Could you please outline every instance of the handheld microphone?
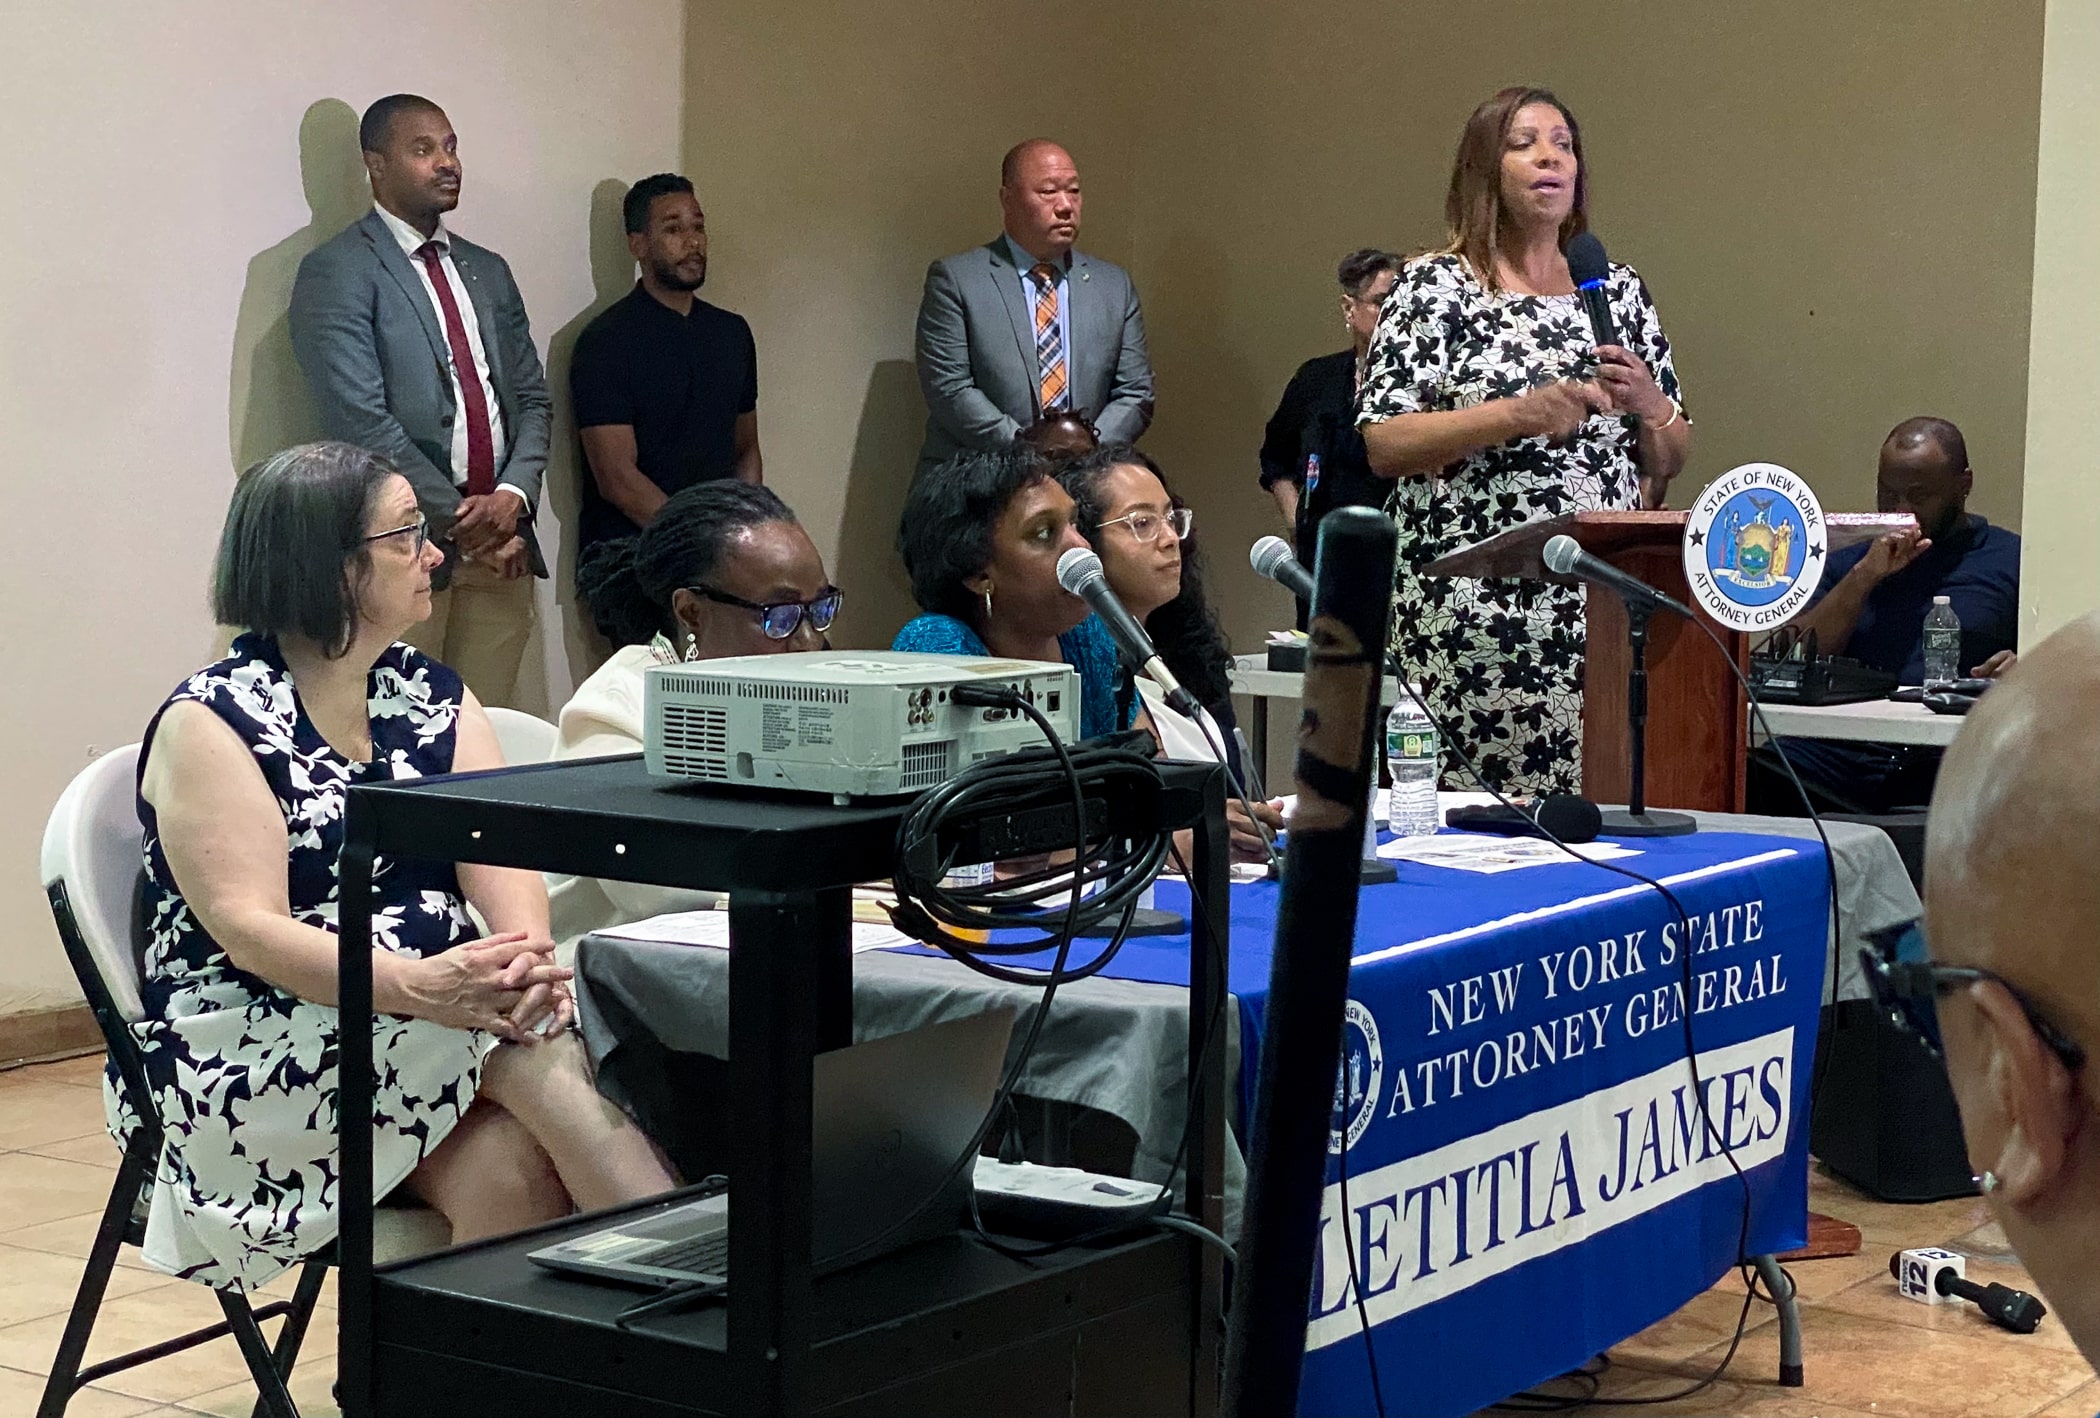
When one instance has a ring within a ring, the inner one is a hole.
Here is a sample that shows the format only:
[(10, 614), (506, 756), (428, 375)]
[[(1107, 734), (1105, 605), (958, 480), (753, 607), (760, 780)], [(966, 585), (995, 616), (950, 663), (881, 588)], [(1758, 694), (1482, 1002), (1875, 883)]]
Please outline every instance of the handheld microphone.
[(1179, 682), (1159, 656), (1144, 628), (1109, 588), (1099, 554), (1085, 547), (1073, 547), (1061, 554), (1055, 571), (1058, 582), (1064, 590), (1085, 600), (1106, 627), (1129, 663), (1163, 689), (1167, 703), (1190, 720), (1198, 721), (1199, 707), (1190, 693)]
[(1313, 597), (1313, 580), (1309, 572), (1296, 557), (1291, 546), (1281, 537), (1270, 535), (1260, 539), (1251, 547), (1249, 556), (1250, 566), (1255, 573), (1284, 587), (1300, 599), (1309, 603)]
[(2033, 1295), (1996, 1283), (1980, 1285), (1965, 1278), (1962, 1256), (1936, 1248), (1923, 1248), (1899, 1252), (1891, 1257), (1890, 1270), (1904, 1296), (1930, 1303), (1957, 1298), (1976, 1304), (1990, 1320), (2009, 1331), (2022, 1334), (2033, 1334), (2048, 1311), (2041, 1301)]
[(1565, 254), (1571, 276), (1581, 298), (1598, 345), (1619, 345), (1605, 286), (1609, 268), (1604, 245), (1593, 233), (1585, 231), (1569, 241)]
[(1541, 553), (1546, 567), (1558, 575), (1571, 575), (1610, 587), (1628, 601), (1673, 611), (1688, 618), (1693, 614), (1687, 607), (1648, 584), (1584, 550), (1574, 538), (1561, 533), (1548, 540)]

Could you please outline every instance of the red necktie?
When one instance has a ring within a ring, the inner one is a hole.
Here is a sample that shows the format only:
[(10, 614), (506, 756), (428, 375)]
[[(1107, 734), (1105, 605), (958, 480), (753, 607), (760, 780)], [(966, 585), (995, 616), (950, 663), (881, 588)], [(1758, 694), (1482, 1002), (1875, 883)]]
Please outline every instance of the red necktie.
[(444, 317), (448, 342), (467, 424), (468, 456), (465, 490), (468, 496), (481, 496), (495, 491), (495, 476), (492, 429), (488, 407), (462, 317), (441, 260), (443, 248), (433, 240), (420, 246), (415, 253), (423, 262)]

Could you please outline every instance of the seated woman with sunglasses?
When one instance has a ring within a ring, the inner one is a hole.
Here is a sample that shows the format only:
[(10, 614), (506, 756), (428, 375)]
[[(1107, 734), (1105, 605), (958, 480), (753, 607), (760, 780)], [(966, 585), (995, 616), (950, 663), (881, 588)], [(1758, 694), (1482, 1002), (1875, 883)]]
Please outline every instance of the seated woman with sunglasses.
[(2089, 1362), (2100, 1363), (2100, 1079), (2091, 1058), (2100, 1045), (2100, 875), (2092, 868), (2100, 821), (2100, 618), (2094, 613), (2059, 630), (2020, 661), (1968, 716), (1938, 775), (1928, 821), (1925, 884), (1926, 934), (1931, 961), (1884, 966), (1869, 956), (1869, 976), (1884, 1007), (1944, 1052), (1970, 1159), (1988, 1205), (2064, 1327)]
[[(593, 544), (578, 565), (578, 592), (601, 632), (619, 648), (577, 691), (560, 713), (556, 759), (599, 757), (642, 750), (645, 670), (655, 665), (757, 654), (820, 650), (843, 601), (811, 539), (781, 498), (764, 486), (723, 478), (688, 488), (670, 498), (645, 530), (634, 536)], [(564, 876), (551, 880), (555, 937), (566, 947), (591, 930), (712, 903), (712, 894)]]
[(1063, 662), (1078, 670), (1081, 683), (1081, 736), (1091, 738), (1132, 726), (1132, 706), (1117, 703), (1117, 652), (1106, 629), (1080, 598), (1064, 590), (1055, 577), (1058, 560), (1067, 550), (1087, 546), (1075, 523), (1073, 501), (1035, 449), (1020, 446), (967, 452), (916, 474), (907, 493), (897, 543), (917, 602), (925, 612), (898, 631), (891, 648), (902, 651)]
[[(1148, 677), (1123, 675), (1118, 693), (1139, 699), (1138, 722), (1150, 729), (1165, 758), (1215, 762), (1221, 754), (1236, 780), (1245, 783), (1230, 692), (1231, 652), (1204, 593), (1202, 558), (1191, 538), (1194, 514), (1173, 497), (1156, 462), (1129, 445), (1110, 444), (1064, 467), (1058, 478), (1074, 499), (1078, 527), (1100, 556), (1110, 588), (1146, 630), (1165, 665), (1200, 704), (1203, 722), (1193, 722), (1165, 704), (1164, 694)], [(1235, 800), (1227, 805), (1234, 857), (1243, 860), (1264, 860), (1268, 846), (1245, 808)], [(1252, 803), (1253, 812), (1271, 833), (1282, 826), (1281, 803)]]
[[(440, 563), (408, 481), (381, 457), (340, 442), (293, 447), (250, 469), (236, 486), (217, 554), (212, 604), (219, 623), (243, 628), (227, 658), (187, 678), (156, 715), (142, 741), (137, 806), (144, 833), (142, 1021), (135, 1026), (164, 1135), (143, 1250), (153, 1268), (215, 1286), (254, 1289), (334, 1240), (339, 1226), (336, 1091), (338, 867), (346, 792), (353, 785), (502, 766), (496, 734), (456, 673), (399, 641), (431, 612), (430, 575)], [(374, 1195), (405, 1185), (447, 1217), (457, 1242), (646, 1196), (676, 1185), (644, 1136), (596, 1094), (581, 1045), (570, 1031), (569, 972), (554, 963), (545, 891), (536, 873), (402, 858), (374, 869)], [(105, 1101), (120, 1141), (141, 1123), (113, 1088)], [(489, 925), (478, 939), (468, 903)]]

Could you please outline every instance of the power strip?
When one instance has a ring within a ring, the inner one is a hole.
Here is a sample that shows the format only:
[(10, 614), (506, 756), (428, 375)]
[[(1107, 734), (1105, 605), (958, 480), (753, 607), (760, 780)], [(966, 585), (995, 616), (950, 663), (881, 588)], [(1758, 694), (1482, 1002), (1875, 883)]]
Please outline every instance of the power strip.
[(1058, 1238), (1091, 1230), (1155, 1206), (1164, 1191), (1162, 1186), (1065, 1167), (1049, 1167), (1028, 1163), (1007, 1163), (981, 1156), (976, 1164), (975, 1183), (979, 1208), (987, 1222), (1023, 1235)]

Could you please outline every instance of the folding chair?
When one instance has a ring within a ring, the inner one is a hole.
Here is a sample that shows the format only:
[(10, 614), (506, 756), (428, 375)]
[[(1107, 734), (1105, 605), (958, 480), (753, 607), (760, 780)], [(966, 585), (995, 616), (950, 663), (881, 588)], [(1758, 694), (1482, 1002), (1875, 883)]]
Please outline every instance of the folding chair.
[[(302, 1262), (293, 1297), (256, 1306), (238, 1289), (215, 1289), (225, 1320), (82, 1369), (82, 1362), (120, 1245), (143, 1243), (147, 1187), (157, 1168), (164, 1133), (130, 1025), (143, 1017), (133, 940), (133, 907), (143, 868), (134, 790), (139, 746), (129, 745), (102, 755), (68, 785), (46, 824), (40, 870), (65, 950), (118, 1070), (123, 1094), (142, 1122), (126, 1150), (94, 1241), (36, 1418), (61, 1418), (76, 1391), (97, 1380), (227, 1335), (234, 1336), (259, 1391), (254, 1418), (299, 1418), (286, 1386), (330, 1264), (332, 1250)], [(380, 1245), (393, 1256), (431, 1249), (450, 1241), (441, 1217), (409, 1212)], [(259, 1324), (283, 1316), (274, 1347), (265, 1342)], [(429, 1221), (445, 1235), (431, 1235)]]

